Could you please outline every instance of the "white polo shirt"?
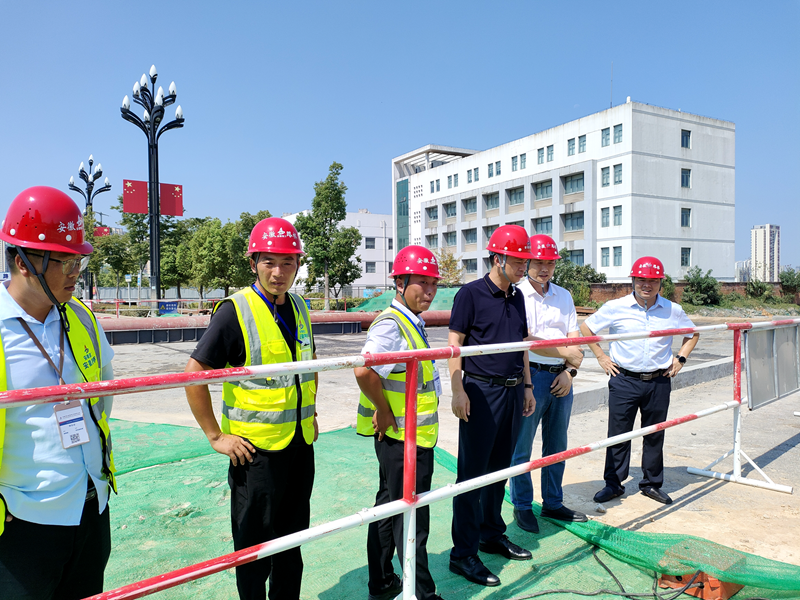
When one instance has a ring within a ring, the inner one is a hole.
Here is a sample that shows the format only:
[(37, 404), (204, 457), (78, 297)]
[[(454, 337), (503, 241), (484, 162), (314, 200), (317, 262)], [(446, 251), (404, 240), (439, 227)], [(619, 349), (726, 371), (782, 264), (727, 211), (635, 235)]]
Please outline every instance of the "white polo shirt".
[[(390, 319), (384, 319), (370, 327), (365, 345), (362, 349), (362, 353), (372, 353), (404, 351), (409, 349), (408, 344), (394, 321)], [(418, 330), (423, 338), (428, 340), (424, 329), (425, 323), (422, 318), (412, 313), (406, 306), (394, 299), (391, 303), (392, 307), (405, 315)], [(392, 372), (405, 372), (405, 364), (376, 365), (370, 368), (384, 379)]]
[[(576, 312), (572, 297), (568, 290), (553, 283), (549, 283), (547, 292), (543, 296), (538, 293), (527, 277), (516, 286), (523, 294), (526, 310), (526, 316), (529, 335), (546, 340), (566, 338), (568, 333), (578, 331)], [(540, 364), (557, 365), (564, 364), (564, 359), (545, 356), (529, 350), (529, 360)]]
[[(598, 334), (607, 327), (610, 334), (618, 334), (679, 328), (690, 328), (695, 326), (680, 306), (658, 295), (656, 303), (646, 311), (636, 300), (633, 294), (607, 302), (584, 322), (594, 334)], [(628, 370), (643, 373), (668, 368), (672, 363), (672, 336), (619, 341), (610, 342), (610, 358), (618, 365)]]

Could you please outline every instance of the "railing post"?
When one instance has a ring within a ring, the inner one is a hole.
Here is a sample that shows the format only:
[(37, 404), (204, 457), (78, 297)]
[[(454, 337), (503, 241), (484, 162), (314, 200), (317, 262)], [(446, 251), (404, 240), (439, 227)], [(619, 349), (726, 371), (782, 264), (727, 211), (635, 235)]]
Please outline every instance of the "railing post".
[(404, 537), (405, 541), (403, 573), (403, 600), (411, 600), (415, 599), (416, 565), (416, 480), (417, 458), (417, 392), (419, 365), (418, 360), (413, 360), (406, 363), (405, 421), (404, 436), (404, 501), (409, 505), (409, 509), (404, 514)]
[(734, 362), (733, 385), (733, 398), (738, 404), (733, 411), (734, 445), (732, 454), (733, 462), (733, 467), (732, 474), (734, 478), (741, 478), (741, 404), (742, 400), (741, 395), (741, 347), (742, 329), (735, 329), (733, 333), (733, 356)]
[(120, 316), (120, 308), (119, 303), (121, 302), (117, 299), (115, 299), (115, 308), (116, 318), (119, 318)]

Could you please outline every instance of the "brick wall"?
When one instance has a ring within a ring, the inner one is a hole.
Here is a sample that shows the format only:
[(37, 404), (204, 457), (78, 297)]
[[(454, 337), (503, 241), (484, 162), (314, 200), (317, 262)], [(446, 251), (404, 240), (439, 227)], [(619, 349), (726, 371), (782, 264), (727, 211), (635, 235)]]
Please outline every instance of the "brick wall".
[[(590, 284), (591, 291), (590, 296), (590, 300), (601, 303), (632, 293), (632, 285), (629, 283), (599, 283), (597, 284)], [(746, 295), (746, 283), (742, 282), (721, 282), (721, 292), (723, 295), (736, 292), (742, 295)], [(675, 283), (675, 292), (673, 298), (675, 302), (680, 303), (685, 283)], [(780, 295), (780, 284), (772, 284), (776, 295)], [(800, 293), (795, 296), (795, 303), (800, 304)]]

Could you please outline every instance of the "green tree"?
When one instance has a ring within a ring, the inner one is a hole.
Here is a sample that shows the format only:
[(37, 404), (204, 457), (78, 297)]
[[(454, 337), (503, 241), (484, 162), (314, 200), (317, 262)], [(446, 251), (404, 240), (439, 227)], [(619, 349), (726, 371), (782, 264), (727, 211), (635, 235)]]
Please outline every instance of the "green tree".
[(123, 196), (119, 194), (117, 204), (111, 206), (112, 209), (118, 211), (120, 215), (119, 223), (126, 232), (129, 244), (130, 268), (137, 273), (142, 273), (149, 259), (149, 217), (147, 214), (133, 213), (123, 213)]
[(190, 282), (198, 291), (202, 300), (205, 289), (212, 289), (218, 286), (224, 286), (227, 282), (228, 255), (225, 250), (226, 246), (222, 223), (218, 218), (208, 220), (201, 225), (191, 238), (189, 245), (191, 260), (191, 275)]
[(99, 237), (95, 239), (96, 245), (96, 252), (100, 260), (109, 267), (114, 277), (116, 289), (116, 298), (120, 298), (120, 278), (129, 272), (132, 266), (131, 257), (129, 250), (130, 242), (127, 233), (123, 234), (113, 234)]
[(460, 257), (456, 257), (448, 247), (444, 247), (433, 251), (438, 263), (438, 267), (441, 278), (438, 285), (445, 287), (452, 287), (462, 283), (463, 273), (463, 268), (460, 264)]
[(672, 300), (675, 292), (675, 286), (673, 280), (669, 274), (665, 274), (665, 277), (663, 281), (661, 290), (660, 294), (667, 299)]
[(223, 227), (226, 241), (226, 250), (229, 256), (226, 295), (228, 294), (229, 287), (242, 288), (251, 284), (254, 280), (254, 276), (251, 270), (247, 253), (250, 234), (257, 223), (272, 216), (268, 210), (262, 210), (254, 214), (242, 212), (238, 221)]
[(711, 276), (712, 270), (708, 270), (704, 275), (700, 266), (694, 266), (687, 272), (686, 283), (682, 296), (682, 302), (698, 306), (705, 305), (718, 305), (721, 299), (721, 287), (719, 281)]
[[(606, 283), (606, 275), (598, 272), (591, 266), (591, 264), (580, 266), (565, 258), (563, 258), (557, 261), (552, 281), (556, 284), (568, 290), (573, 297), (573, 300), (576, 306), (582, 306), (587, 304), (590, 300), (590, 284), (595, 283)], [(569, 256), (569, 250), (564, 248), (558, 253), (563, 257)]]
[(800, 291), (800, 269), (796, 269), (790, 266), (788, 266), (779, 273), (779, 279), (780, 281), (782, 294), (793, 298), (796, 293)]
[(162, 221), (161, 236), (161, 283), (163, 288), (177, 287), (177, 297), (181, 299), (181, 286), (191, 282), (192, 276), (192, 263), (190, 243), (192, 238), (202, 224), (206, 222), (209, 218), (192, 218), (177, 220), (173, 217), (164, 217)]
[(306, 289), (321, 281), (324, 287), (325, 302), (324, 309), (330, 310), (329, 298), (331, 286), (340, 291), (342, 287), (353, 282), (361, 275), (360, 258), (356, 256), (356, 250), (361, 242), (361, 233), (355, 228), (340, 229), (338, 225), (346, 217), (345, 184), (338, 179), (344, 166), (334, 161), (330, 166), (327, 178), (314, 184), (315, 193), (310, 214), (297, 216), (295, 226), (302, 239), (305, 252), (308, 275), (306, 282)]

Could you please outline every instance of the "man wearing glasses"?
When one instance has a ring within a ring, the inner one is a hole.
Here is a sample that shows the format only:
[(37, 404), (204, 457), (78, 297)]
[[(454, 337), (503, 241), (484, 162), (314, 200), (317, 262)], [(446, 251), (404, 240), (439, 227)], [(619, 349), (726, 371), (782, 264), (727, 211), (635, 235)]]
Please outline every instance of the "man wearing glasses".
[[(108, 504), (110, 490), (116, 488), (108, 418), (113, 397), (100, 397), (66, 402), (0, 409), (0, 589), (4, 598), (81, 598), (100, 593), (111, 546)], [(102, 328), (90, 310), (73, 296), (77, 279), (94, 247), (86, 241), (81, 211), (71, 198), (59, 190), (43, 186), (26, 189), (13, 200), (0, 229), (0, 239), (7, 243), (6, 256), (12, 279), (0, 286), (0, 391), (113, 379), (112, 352)]]

